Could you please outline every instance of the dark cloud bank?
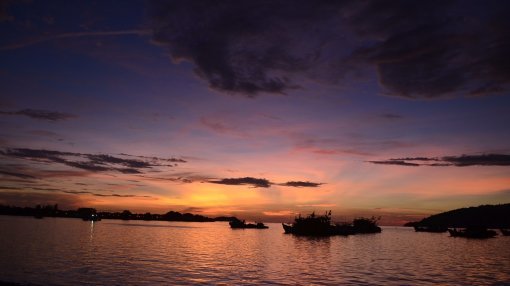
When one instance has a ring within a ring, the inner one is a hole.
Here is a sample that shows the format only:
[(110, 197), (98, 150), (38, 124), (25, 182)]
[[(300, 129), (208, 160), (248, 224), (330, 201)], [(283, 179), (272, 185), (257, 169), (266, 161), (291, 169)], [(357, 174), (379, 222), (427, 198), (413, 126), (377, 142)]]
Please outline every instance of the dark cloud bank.
[(273, 183), (266, 179), (262, 178), (244, 177), (240, 178), (226, 178), (219, 180), (210, 180), (206, 182), (227, 185), (248, 185), (257, 188), (268, 188), (272, 185), (276, 185), (292, 187), (317, 187), (323, 184), (321, 183), (315, 183), (307, 181), (291, 181), (281, 184)]
[(447, 156), (438, 158), (430, 157), (415, 157), (399, 158), (377, 161), (368, 161), (374, 164), (390, 165), (413, 166), (455, 166), (459, 167), (474, 166), (510, 166), (510, 155), (502, 154), (484, 154), (480, 155), (473, 155), (451, 156)]
[(290, 2), (285, 0), (255, 1), (224, 0), (218, 1), (182, 1), (152, 1), (153, 42), (166, 47), (173, 60), (186, 60), (195, 64), (195, 72), (214, 89), (226, 92), (254, 96), (260, 93), (284, 93), (288, 90), (298, 88), (297, 82), (303, 77), (324, 82), (346, 84), (355, 77), (370, 71), (376, 71), (383, 91), (392, 95), (410, 98), (428, 98), (467, 95), (487, 95), (507, 92), (510, 81), (510, 57), (506, 54), (510, 47), (510, 19), (509, 15), (510, 1), (409, 1), (405, 0), (385, 1), (325, 1), (299, 0)]

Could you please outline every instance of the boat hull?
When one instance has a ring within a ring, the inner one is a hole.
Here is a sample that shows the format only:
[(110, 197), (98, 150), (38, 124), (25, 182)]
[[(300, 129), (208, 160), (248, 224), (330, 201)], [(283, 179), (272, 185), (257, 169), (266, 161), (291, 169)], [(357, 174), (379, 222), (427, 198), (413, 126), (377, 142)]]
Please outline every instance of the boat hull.
[(232, 229), (265, 229), (270, 228), (262, 223), (253, 224), (251, 223), (246, 223), (243, 221), (237, 220), (233, 220), (235, 221), (230, 221), (229, 224)]

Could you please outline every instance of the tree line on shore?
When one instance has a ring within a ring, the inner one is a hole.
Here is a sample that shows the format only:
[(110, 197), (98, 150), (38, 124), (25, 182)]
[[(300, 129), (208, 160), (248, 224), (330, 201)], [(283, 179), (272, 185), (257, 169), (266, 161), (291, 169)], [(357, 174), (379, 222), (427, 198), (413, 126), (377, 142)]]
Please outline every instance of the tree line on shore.
[(133, 213), (129, 210), (125, 210), (121, 212), (98, 212), (93, 208), (80, 208), (76, 210), (60, 210), (57, 203), (54, 205), (38, 205), (34, 207), (21, 207), (4, 205), (0, 205), (0, 215), (27, 216), (31, 216), (40, 218), (45, 217), (83, 218), (91, 214), (97, 214), (102, 219), (142, 220), (174, 221), (197, 222), (230, 221), (236, 218), (234, 217), (223, 216), (211, 218), (206, 216), (188, 213), (182, 213), (174, 211), (170, 211), (164, 214), (138, 213)]

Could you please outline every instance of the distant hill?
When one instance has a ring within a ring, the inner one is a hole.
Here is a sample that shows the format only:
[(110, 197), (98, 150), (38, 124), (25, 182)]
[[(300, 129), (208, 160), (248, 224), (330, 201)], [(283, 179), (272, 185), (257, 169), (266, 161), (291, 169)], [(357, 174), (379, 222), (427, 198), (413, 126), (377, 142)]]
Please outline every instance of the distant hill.
[(412, 226), (416, 225), (421, 226), (441, 226), (457, 228), (480, 226), (491, 228), (510, 228), (510, 203), (505, 204), (493, 205), (483, 205), (476, 207), (461, 208), (433, 215), (426, 218), (418, 222), (410, 223), (406, 224), (406, 226)]

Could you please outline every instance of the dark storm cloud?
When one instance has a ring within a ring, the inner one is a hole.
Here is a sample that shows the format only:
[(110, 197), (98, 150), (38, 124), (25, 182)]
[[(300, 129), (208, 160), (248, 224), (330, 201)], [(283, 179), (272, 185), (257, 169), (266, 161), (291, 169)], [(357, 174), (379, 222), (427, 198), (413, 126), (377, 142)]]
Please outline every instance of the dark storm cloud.
[(30, 109), (24, 109), (22, 110), (10, 112), (4, 111), (0, 111), (0, 114), (9, 115), (19, 115), (29, 117), (34, 119), (51, 121), (53, 122), (67, 120), (76, 117), (76, 116), (71, 114), (53, 111), (42, 110)]
[(50, 164), (57, 163), (84, 170), (94, 172), (116, 171), (126, 174), (141, 174), (145, 171), (158, 171), (154, 167), (169, 166), (175, 166), (166, 164), (166, 162), (186, 162), (183, 160), (152, 157), (140, 157), (148, 159), (128, 159), (105, 154), (89, 154), (38, 149), (18, 148), (8, 148), (0, 151), (0, 155), (11, 158), (22, 159)]
[(484, 154), (480, 155), (472, 155), (450, 156), (445, 156), (440, 158), (418, 157), (401, 158), (378, 161), (369, 161), (370, 163), (391, 165), (414, 166), (442, 166), (440, 167), (451, 166), (463, 167), (472, 166), (510, 166), (510, 155), (504, 154)]
[(352, 59), (362, 62), (366, 62), (376, 67), (380, 83), (388, 93), (411, 98), (430, 98), (462, 94), (483, 95), (507, 91), (510, 80), (510, 62), (504, 52), (508, 49), (510, 42), (507, 32), (510, 27), (510, 21), (507, 15), (510, 7), (509, 2), (501, 1), (424, 1), (418, 2), (405, 1), (370, 1), (366, 9), (362, 9), (359, 14), (359, 21), (353, 21), (354, 27), (365, 27), (366, 34), (381, 38), (372, 45), (355, 49)]
[[(210, 87), (219, 90), (252, 96), (260, 92), (281, 93), (297, 87), (287, 76), (293, 73), (307, 72), (318, 58), (319, 51), (316, 46), (321, 45), (317, 40), (305, 42), (300, 38), (305, 34), (311, 34), (321, 26), (326, 24), (331, 15), (336, 13), (335, 9), (331, 9), (325, 3), (317, 4), (312, 1), (297, 1), (290, 4), (284, 1), (230, 1), (153, 1), (152, 9), (154, 36), (154, 42), (167, 47), (173, 60), (189, 60), (195, 64), (195, 73), (208, 82)], [(316, 21), (321, 20), (321, 16), (325, 16), (325, 21)]]
[(280, 185), (283, 185), (281, 186), (298, 187), (317, 187), (323, 184), (321, 183), (317, 183), (306, 181), (290, 181)]
[(510, 45), (508, 34), (510, 27), (510, 1), (408, 1), (404, 0), (386, 1), (323, 1), (301, 0), (290, 2), (284, 0), (264, 1), (152, 1), (153, 41), (167, 48), (174, 61), (187, 60), (195, 64), (195, 72), (215, 90), (254, 96), (259, 93), (283, 93), (290, 89), (298, 88), (297, 82), (304, 78), (346, 85), (350, 85), (349, 74), (366, 74), (373, 71), (377, 73), (382, 90), (387, 94), (410, 98), (428, 98), (465, 95), (484, 95), (507, 92), (510, 81), (510, 59), (507, 55)]
[(256, 188), (260, 187), (263, 188), (268, 188), (272, 185), (277, 185), (291, 187), (317, 187), (323, 184), (321, 183), (317, 183), (306, 181), (291, 181), (281, 184), (273, 183), (266, 179), (262, 178), (244, 177), (240, 178), (226, 178), (219, 180), (212, 180), (206, 181), (210, 183), (229, 185), (249, 185)]

